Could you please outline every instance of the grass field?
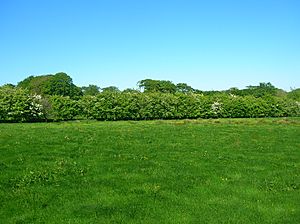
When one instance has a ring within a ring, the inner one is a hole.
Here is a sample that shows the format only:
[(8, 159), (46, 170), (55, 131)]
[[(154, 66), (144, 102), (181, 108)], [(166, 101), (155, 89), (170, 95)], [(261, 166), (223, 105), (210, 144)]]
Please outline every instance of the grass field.
[(300, 223), (300, 118), (288, 119), (233, 119), (207, 120), (98, 122), (84, 121), (53, 123), (16, 124), (0, 124), (0, 223)]

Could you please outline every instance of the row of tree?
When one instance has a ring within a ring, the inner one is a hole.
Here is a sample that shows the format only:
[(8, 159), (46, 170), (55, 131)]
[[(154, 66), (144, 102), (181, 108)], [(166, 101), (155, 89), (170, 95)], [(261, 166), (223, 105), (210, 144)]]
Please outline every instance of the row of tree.
[[(248, 86), (244, 89), (239, 89), (234, 87), (223, 91), (203, 91), (196, 89), (185, 83), (181, 83), (175, 84), (171, 81), (163, 80), (143, 79), (137, 83), (137, 89), (126, 89), (122, 92), (133, 92), (156, 93), (169, 93), (173, 94), (175, 93), (194, 94), (213, 95), (223, 93), (232, 94), (238, 96), (247, 96), (249, 95), (257, 97), (262, 97), (266, 95), (277, 96), (282, 97), (287, 96), (294, 99), (300, 99), (300, 89), (296, 89), (286, 93), (285, 91), (277, 88), (270, 83), (261, 83), (256, 86)], [(101, 88), (93, 84), (87, 86), (79, 87), (74, 84), (71, 77), (65, 73), (61, 72), (60, 73), (36, 76), (30, 76), (21, 81), (15, 86), (11, 84), (7, 84), (7, 86), (21, 88), (29, 90), (30, 93), (45, 96), (49, 95), (68, 96), (73, 99), (78, 99), (85, 95), (95, 96), (102, 92), (120, 92), (119, 87), (112, 86)]]
[(275, 117), (296, 116), (300, 116), (300, 89), (296, 89), (290, 92), (286, 92), (275, 87), (270, 83), (261, 83), (257, 86), (250, 86), (241, 90), (234, 88), (223, 91), (202, 91), (195, 89), (184, 83), (175, 84), (170, 81), (146, 79), (138, 82), (138, 89), (128, 89), (121, 91), (116, 87), (112, 86), (104, 88), (100, 88), (95, 85), (91, 85), (83, 87), (79, 87), (74, 84), (71, 77), (64, 73), (58, 73), (53, 75), (31, 76), (18, 83), (16, 86), (9, 84), (0, 87), (0, 121), (9, 122), (63, 120), (82, 119), (115, 120), (170, 119), (221, 118)]
[(209, 118), (242, 118), (275, 117), (300, 116), (300, 102), (291, 99), (271, 96), (256, 97), (252, 96), (237, 96), (224, 93), (212, 95), (195, 94), (150, 92), (146, 93), (136, 92), (102, 92), (94, 96), (83, 96), (78, 99), (73, 99), (68, 96), (43, 96), (30, 93), (27, 89), (6, 86), (0, 88), (0, 121), (9, 122), (21, 122), (63, 120), (86, 119), (109, 120), (138, 120), (161, 119), (186, 119)]

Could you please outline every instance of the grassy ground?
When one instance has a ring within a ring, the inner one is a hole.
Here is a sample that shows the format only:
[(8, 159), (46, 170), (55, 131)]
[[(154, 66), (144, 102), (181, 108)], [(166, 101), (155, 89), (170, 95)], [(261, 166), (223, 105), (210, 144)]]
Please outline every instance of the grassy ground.
[(240, 119), (181, 121), (95, 122), (87, 121), (75, 122), (20, 124), (0, 124), (0, 223), (300, 223), (300, 119)]

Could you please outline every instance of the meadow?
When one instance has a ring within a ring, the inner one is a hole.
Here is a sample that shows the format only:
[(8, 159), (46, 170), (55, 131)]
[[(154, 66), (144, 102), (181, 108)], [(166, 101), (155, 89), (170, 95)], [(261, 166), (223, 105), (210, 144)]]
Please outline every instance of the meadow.
[(220, 223), (300, 223), (300, 118), (263, 118), (259, 119), (234, 119), (180, 120), (166, 121), (162, 120), (146, 121), (79, 121), (48, 123), (28, 123), (0, 124), (0, 223)]

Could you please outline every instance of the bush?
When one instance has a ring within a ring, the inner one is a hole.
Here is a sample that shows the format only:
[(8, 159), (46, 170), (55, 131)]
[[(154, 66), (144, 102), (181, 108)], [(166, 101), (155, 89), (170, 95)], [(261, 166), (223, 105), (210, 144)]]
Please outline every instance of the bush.
[(98, 120), (134, 120), (157, 119), (186, 119), (209, 118), (242, 118), (275, 117), (300, 116), (300, 103), (290, 98), (266, 95), (262, 97), (246, 96), (236, 96), (229, 93), (223, 93), (211, 95), (175, 93), (151, 93), (129, 92), (104, 92), (94, 96), (84, 96), (77, 100), (62, 96), (50, 96), (47, 98), (36, 95), (32, 96), (27, 90), (9, 87), (0, 87), (0, 120), (5, 121), (26, 121), (49, 120), (97, 119)]
[(48, 113), (48, 119), (59, 121), (60, 120), (73, 120), (77, 118), (78, 117), (82, 117), (83, 111), (82, 113), (82, 108), (78, 101), (72, 99), (68, 96), (50, 96), (49, 99), (50, 107)]
[(42, 104), (40, 102), (42, 97), (38, 95), (30, 95), (28, 91), (20, 88), (15, 88), (6, 86), (0, 88), (0, 121), (24, 122), (25, 121), (38, 121), (44, 119), (43, 108)]

